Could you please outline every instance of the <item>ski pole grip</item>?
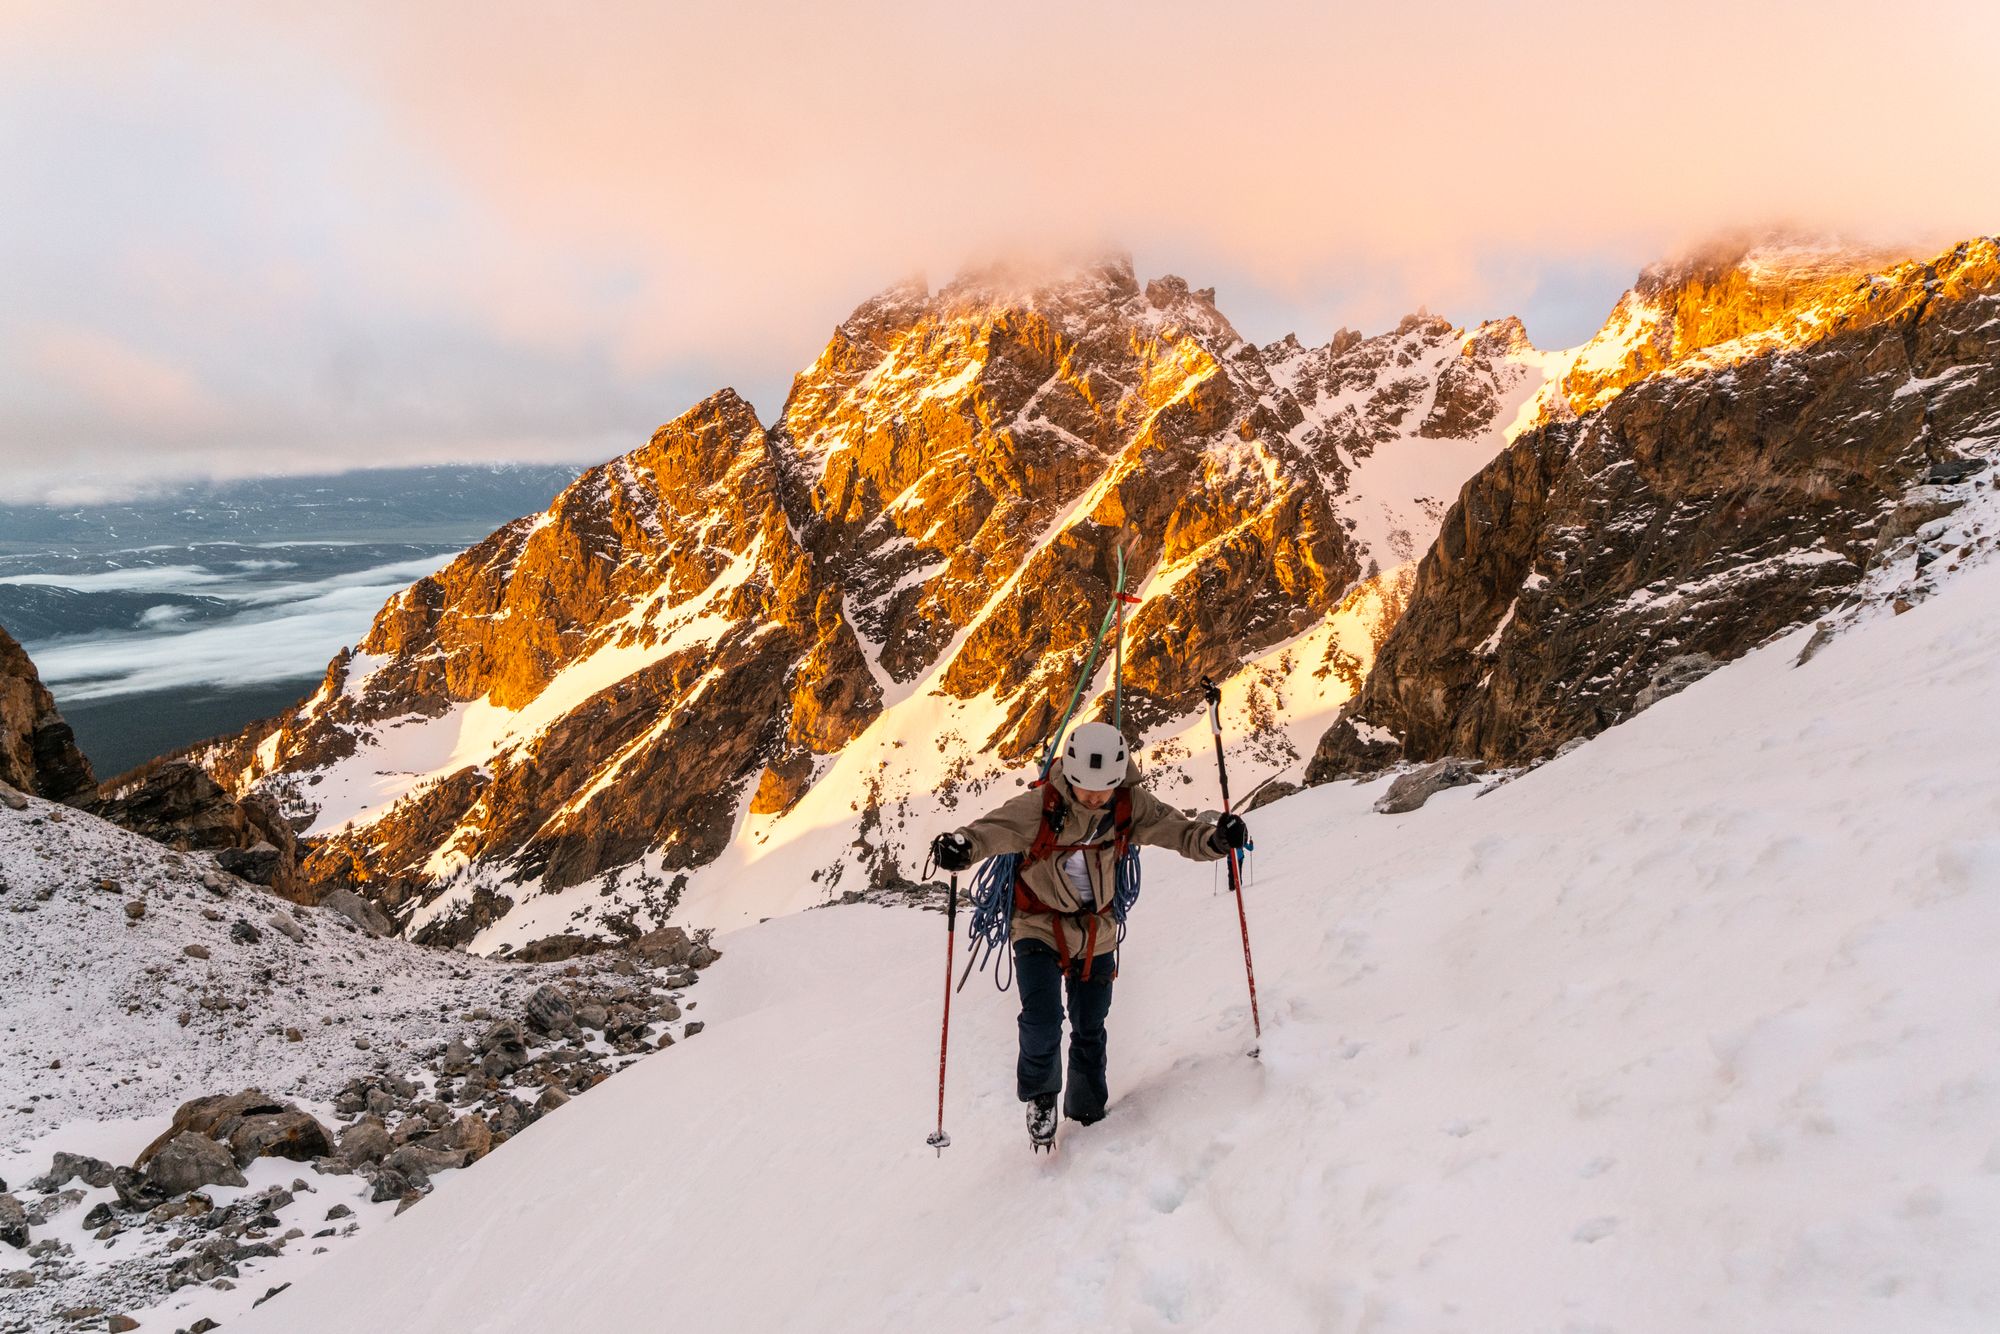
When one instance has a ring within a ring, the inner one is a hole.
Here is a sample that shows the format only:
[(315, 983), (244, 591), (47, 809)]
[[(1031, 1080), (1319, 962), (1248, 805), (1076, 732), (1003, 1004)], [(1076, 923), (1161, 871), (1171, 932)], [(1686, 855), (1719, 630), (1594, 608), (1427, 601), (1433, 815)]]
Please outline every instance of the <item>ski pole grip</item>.
[(1210, 708), (1210, 723), (1212, 733), (1220, 739), (1221, 733), (1219, 710), (1221, 695), (1219, 687), (1209, 676), (1204, 675), (1201, 679), (1201, 687), (1204, 697)]

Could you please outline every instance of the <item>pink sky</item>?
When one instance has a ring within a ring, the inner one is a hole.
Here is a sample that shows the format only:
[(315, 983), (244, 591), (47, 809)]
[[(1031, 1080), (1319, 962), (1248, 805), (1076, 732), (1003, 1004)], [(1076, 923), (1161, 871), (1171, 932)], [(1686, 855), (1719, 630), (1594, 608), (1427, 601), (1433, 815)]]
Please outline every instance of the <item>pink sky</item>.
[(1518, 312), (1546, 345), (1581, 339), (1642, 264), (1718, 230), (1777, 223), (1931, 248), (2000, 226), (1989, 89), (2000, 7), (1970, 3), (1653, 4), (1061, 5), (344, 4), (282, 17), (272, 6), (78, 6), (0, 3), (0, 170), (18, 185), (0, 227), (0, 463), (16, 496), (53, 475), (114, 478), (450, 456), (607, 455), (723, 383), (744, 389), (767, 419), (834, 323), (869, 292), (914, 269), (941, 280), (962, 263), (1001, 250), (1129, 249), (1145, 276), (1171, 269), (1207, 286), (1248, 337), (1323, 339), (1342, 323), (1377, 329), (1421, 303), (1463, 322)]

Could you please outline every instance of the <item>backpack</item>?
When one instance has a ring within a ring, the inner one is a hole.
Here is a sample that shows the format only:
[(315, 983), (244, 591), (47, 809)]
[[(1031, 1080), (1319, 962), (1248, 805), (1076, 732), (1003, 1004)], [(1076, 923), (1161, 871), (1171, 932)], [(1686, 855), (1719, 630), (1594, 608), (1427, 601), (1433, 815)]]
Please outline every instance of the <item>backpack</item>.
[[(1059, 843), (1069, 807), (1053, 784), (1044, 783), (1041, 825), (1027, 852), (1004, 854), (987, 859), (974, 880), (968, 949), (975, 952), (986, 946), (980, 965), (1011, 941), (1012, 920), (1016, 912), (1053, 917), (1085, 917), (1088, 945), (1082, 980), (1089, 980), (1096, 953), (1098, 913), (1066, 913), (1041, 901), (1021, 877), (1026, 868), (1057, 854), (1105, 847), (1102, 823), (1083, 844)], [(1113, 799), (1108, 830), (1114, 853), (1114, 892), (1111, 907), (1118, 928), (1114, 950), (1122, 946), (1128, 915), (1140, 892), (1139, 851), (1131, 845), (1132, 803), (1131, 788), (1120, 785)], [(1065, 934), (1058, 921), (1053, 930), (1062, 969), (1067, 973), (1072, 962)], [(995, 982), (1004, 992), (1011, 981), (1011, 953), (1006, 978), (996, 969)]]

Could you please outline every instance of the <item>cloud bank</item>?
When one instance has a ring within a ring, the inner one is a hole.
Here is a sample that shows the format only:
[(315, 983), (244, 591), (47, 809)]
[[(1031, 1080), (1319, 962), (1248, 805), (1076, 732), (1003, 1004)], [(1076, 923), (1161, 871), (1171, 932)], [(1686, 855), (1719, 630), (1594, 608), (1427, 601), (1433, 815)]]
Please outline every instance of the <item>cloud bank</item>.
[(168, 603), (144, 613), (138, 630), (50, 640), (27, 646), (42, 677), (61, 702), (81, 702), (193, 685), (240, 686), (316, 675), (341, 647), (359, 641), (386, 600), (416, 579), (442, 569), (454, 557), (449, 553), (301, 580), (257, 579), (259, 571), (185, 565), (142, 567), (80, 575), (28, 575), (0, 579), (0, 583), (41, 584), (87, 592), (131, 591), (190, 594), (226, 602), (242, 609), (223, 619), (185, 626), (185, 609)]
[[(1540, 3), (1015, 5), (558, 6), (440, 0), (420, 6), (0, 7), (0, 162), (18, 205), (0, 213), (0, 485), (17, 497), (63, 475), (247, 471), (443, 457), (604, 457), (722, 384), (742, 388), (770, 419), (790, 378), (858, 299), (915, 268), (939, 281), (965, 261), (995, 254), (1126, 247), (1148, 275), (1170, 269), (1221, 288), (1221, 303), (1251, 338), (1379, 326), (1421, 303), (1463, 321), (1520, 312), (1545, 345), (1582, 338), (1640, 264), (1719, 230), (1778, 223), (1924, 249), (2000, 226), (2000, 180), (1988, 145), (1990, 52), (2000, 48), (2000, 8), (1968, 0), (1633, 4)], [(1895, 60), (1920, 50), (1921, 98)]]

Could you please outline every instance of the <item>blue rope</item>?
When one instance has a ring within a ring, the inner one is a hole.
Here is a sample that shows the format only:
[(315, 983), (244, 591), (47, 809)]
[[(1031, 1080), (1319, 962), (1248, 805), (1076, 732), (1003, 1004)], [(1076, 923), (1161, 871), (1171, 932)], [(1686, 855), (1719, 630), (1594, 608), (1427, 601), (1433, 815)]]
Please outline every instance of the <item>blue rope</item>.
[[(1012, 983), (1011, 929), (1014, 909), (1014, 884), (1024, 854), (1010, 853), (992, 857), (983, 862), (972, 883), (967, 949), (976, 959), (975, 965), (981, 972), (997, 953), (1005, 960), (994, 971), (995, 986), (1004, 993)], [(1117, 945), (1122, 948), (1128, 915), (1141, 892), (1141, 873), (1138, 846), (1131, 845), (1115, 865), (1112, 909), (1117, 925)]]
[[(1006, 947), (1010, 939), (1013, 908), (1013, 885), (1022, 857), (1018, 852), (988, 858), (981, 866), (972, 883), (972, 905), (968, 929), (968, 953), (979, 956), (977, 965), (981, 971), (997, 951), (1005, 955), (1006, 963), (995, 969), (995, 987), (1004, 992), (1011, 986), (1012, 956)], [(1006, 969), (1006, 981), (1002, 980), (1001, 967)]]
[(1141, 886), (1140, 862), (1137, 845), (1129, 846), (1123, 856), (1119, 860), (1114, 870), (1115, 887), (1113, 910), (1118, 925), (1117, 944), (1121, 949), (1125, 937), (1127, 916), (1139, 897)]
[(1115, 887), (1113, 910), (1118, 921), (1123, 924), (1131, 908), (1137, 901), (1141, 888), (1141, 876), (1137, 846), (1129, 846), (1115, 867)]

